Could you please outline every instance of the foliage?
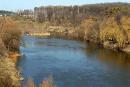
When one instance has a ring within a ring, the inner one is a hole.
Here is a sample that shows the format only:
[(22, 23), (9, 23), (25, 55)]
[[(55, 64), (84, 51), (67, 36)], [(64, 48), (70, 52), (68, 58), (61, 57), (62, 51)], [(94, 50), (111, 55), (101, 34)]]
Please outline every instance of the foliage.
[(4, 44), (9, 51), (17, 51), (19, 48), (19, 42), (21, 34), (21, 33), (18, 27), (18, 24), (10, 18), (8, 17), (2, 17), (0, 20), (1, 21), (0, 26), (1, 24), (1, 33), (0, 33), (2, 41), (4, 42)]
[(0, 58), (4, 56), (7, 56), (7, 51), (5, 46), (0, 37), (0, 50), (1, 48), (0, 54)]
[[(44, 80), (39, 86), (40, 87), (56, 87), (53, 80), (52, 76), (49, 76), (48, 79)], [(27, 85), (24, 87), (36, 87), (35, 84), (32, 79), (30, 79), (27, 81)]]
[(130, 43), (130, 17), (128, 16), (122, 16), (121, 21), (121, 25), (122, 23), (123, 28), (125, 31), (128, 37), (128, 43)]
[(3, 15), (12, 16), (17, 14), (11, 11), (0, 10), (0, 15), (1, 15), (5, 16)]
[(45, 22), (47, 21), (55, 23), (58, 25), (61, 24), (59, 25), (67, 24), (66, 22), (70, 23), (74, 26), (79, 26), (79, 25), (83, 20), (88, 18), (90, 16), (97, 16), (97, 17), (102, 19), (105, 16), (109, 16), (107, 17), (112, 16), (118, 14), (130, 14), (130, 4), (124, 3), (105, 3), (103, 4), (93, 4), (77, 6), (51, 6), (43, 7), (45, 6), (39, 7), (35, 7), (34, 12), (35, 16), (34, 14), (36, 20), (40, 22)]
[(81, 26), (81, 29), (85, 30), (83, 31), (84, 33), (84, 39), (87, 40), (91, 40), (89, 41), (96, 40), (97, 42), (99, 35), (99, 31), (97, 18), (95, 17), (91, 17), (87, 19), (86, 19), (83, 21), (82, 22), (80, 26)]
[(123, 47), (125, 44), (126, 39), (123, 33), (120, 29), (120, 26), (117, 24), (117, 20), (116, 22), (114, 17), (108, 17), (110, 18), (106, 19), (101, 23), (100, 28), (100, 37), (101, 41), (105, 42), (106, 41), (114, 41), (112, 42), (119, 44), (117, 45)]
[(19, 78), (17, 74), (17, 69), (16, 71), (15, 64), (8, 58), (1, 58), (0, 61), (0, 87), (20, 87), (19, 79), (17, 78)]

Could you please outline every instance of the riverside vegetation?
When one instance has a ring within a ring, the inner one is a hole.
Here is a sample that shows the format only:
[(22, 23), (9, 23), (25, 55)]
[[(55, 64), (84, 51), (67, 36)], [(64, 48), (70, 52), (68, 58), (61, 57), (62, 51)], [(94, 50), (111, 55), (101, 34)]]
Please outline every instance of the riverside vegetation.
[[(0, 49), (1, 47), (0, 56), (0, 87), (20, 87), (20, 76), (18, 75), (18, 71), (15, 66), (15, 64), (17, 61), (16, 55), (18, 57), (20, 41), (21, 36), (21, 32), (50, 32), (52, 37), (56, 37), (72, 39), (77, 39), (84, 40), (90, 42), (94, 42), (102, 45), (105, 47), (113, 49), (120, 50), (127, 52), (130, 52), (130, 4), (128, 3), (110, 3), (108, 4), (97, 4), (78, 6), (55, 6), (45, 7), (35, 8), (34, 11), (34, 15), (35, 19), (25, 16), (27, 17), (20, 15), (16, 15), (8, 17), (0, 17)], [(54, 87), (54, 85), (52, 85), (52, 80), (48, 79), (49, 80), (43, 81), (43, 85), (40, 86), (42, 87)], [(29, 80), (27, 87), (33, 87), (35, 86), (32, 80)], [(42, 10), (46, 10), (45, 13)]]
[[(44, 7), (40, 7), (41, 11), (39, 12), (37, 12), (36, 8), (35, 8), (37, 16), (37, 21), (42, 22), (50, 22), (51, 26), (64, 26), (64, 29), (58, 30), (53, 29), (52, 33), (53, 32), (59, 33), (59, 35), (64, 35), (70, 38), (70, 37), (75, 38), (82, 39), (82, 40), (95, 42), (101, 44), (105, 47), (113, 49), (121, 50), (125, 51), (130, 52), (129, 44), (130, 42), (130, 4), (124, 3), (111, 3), (107, 4), (96, 4), (80, 6), (66, 7)], [(44, 16), (47, 14), (45, 13), (43, 13), (42, 9), (47, 11), (48, 16)], [(70, 9), (71, 13), (70, 14), (68, 9)], [(41, 18), (45, 19), (47, 20), (41, 20)], [(51, 22), (52, 20), (53, 22), (53, 24)], [(51, 30), (51, 27), (50, 29), (47, 30)], [(64, 11), (64, 12), (61, 11), (65, 10)], [(57, 22), (58, 20), (58, 24)], [(54, 11), (55, 10), (57, 11)]]
[[(0, 87), (21, 87), (20, 80), (21, 80), (20, 71), (19, 72), (16, 68), (16, 65), (19, 55), (20, 57), (19, 52), (19, 48), (21, 35), (21, 31), (19, 25), (20, 24), (12, 19), (13, 18), (7, 17), (0, 17), (0, 50), (1, 48), (0, 55)], [(50, 76), (48, 79), (48, 80), (43, 81), (41, 85), (39, 86), (42, 87), (55, 87), (53, 81), (52, 77)], [(34, 82), (31, 80), (30, 79), (25, 87), (35, 87)]]
[(1, 47), (0, 56), (0, 87), (18, 87), (20, 86), (19, 79), (20, 78), (18, 74), (18, 71), (16, 70), (15, 63), (14, 59), (17, 59), (19, 48), (20, 34), (20, 30), (18, 28), (17, 23), (12, 20), (11, 18), (7, 17), (0, 17), (0, 49)]
[[(104, 47), (117, 50), (128, 52), (130, 52), (130, 4), (128, 3), (108, 3), (104, 4), (94, 4), (78, 6), (54, 6), (42, 7), (44, 6), (34, 8), (34, 18), (31, 18), (27, 16), (23, 15), (24, 21), (22, 18), (21, 21), (23, 24), (25, 31), (32, 32), (50, 32), (51, 34), (51, 36), (56, 37), (74, 39), (78, 39), (90, 42), (94, 42), (104, 46)], [(14, 18), (17, 19), (18, 21), (18, 18)], [(20, 15), (21, 17), (23, 16), (21, 15)]]

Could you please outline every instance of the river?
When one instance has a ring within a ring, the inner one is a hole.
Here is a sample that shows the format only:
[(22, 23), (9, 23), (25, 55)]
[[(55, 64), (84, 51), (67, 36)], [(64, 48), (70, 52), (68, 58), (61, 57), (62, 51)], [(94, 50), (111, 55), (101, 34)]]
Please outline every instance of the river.
[(20, 47), (20, 51), (22, 55), (22, 56), (19, 61), (17, 66), (20, 67), (22, 76), (24, 77), (24, 82), (23, 80), (22, 84), (26, 84), (28, 78), (32, 78), (36, 84), (37, 85), (41, 83), (44, 79), (48, 78), (49, 75), (53, 76), (53, 78), (57, 87), (130, 87), (130, 55), (127, 54), (122, 52), (118, 52), (107, 49), (97, 47), (95, 44), (87, 44), (83, 42), (73, 40), (69, 40), (50, 38), (37, 38), (26, 36), (24, 36), (22, 40), (22, 44), (23, 43)]

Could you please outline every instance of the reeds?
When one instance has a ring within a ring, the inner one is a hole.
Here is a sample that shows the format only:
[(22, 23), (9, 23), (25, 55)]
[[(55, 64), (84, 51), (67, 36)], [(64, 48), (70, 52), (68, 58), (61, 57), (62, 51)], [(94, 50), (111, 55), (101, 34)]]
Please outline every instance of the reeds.
[[(43, 81), (39, 86), (40, 87), (56, 87), (54, 81), (53, 82), (53, 77), (51, 76), (49, 76), (48, 79), (44, 80)], [(27, 85), (24, 87), (36, 87), (36, 86), (33, 80), (31, 79), (30, 78), (27, 82)]]

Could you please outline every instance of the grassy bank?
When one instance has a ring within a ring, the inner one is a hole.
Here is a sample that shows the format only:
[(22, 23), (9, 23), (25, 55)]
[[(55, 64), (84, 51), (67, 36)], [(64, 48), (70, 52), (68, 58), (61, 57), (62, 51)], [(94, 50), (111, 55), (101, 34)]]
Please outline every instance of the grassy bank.
[[(18, 26), (17, 22), (13, 21), (10, 17), (0, 17), (0, 49), (1, 47), (0, 56), (0, 87), (20, 87), (20, 83), (19, 80), (20, 78), (18, 74), (18, 70), (16, 68), (15, 64), (17, 60), (18, 56), (19, 55), (15, 55), (15, 54), (19, 52), (19, 48), (21, 33), (18, 27)], [(14, 58), (16, 59), (14, 60), (13, 61), (11, 56), (14, 55), (13, 57)]]
[(1, 58), (0, 61), (0, 87), (20, 87), (20, 85), (19, 78), (20, 78), (18, 74), (18, 72), (15, 66), (15, 62), (14, 64), (11, 59), (7, 58)]
[[(24, 31), (24, 29), (22, 30), (23, 23), (22, 25), (20, 20), (15, 20), (11, 17), (0, 17), (0, 51), (1, 49), (0, 54), (0, 87), (21, 87), (20, 80), (21, 80), (20, 73), (21, 72), (16, 69), (16, 65), (17, 61), (20, 56), (19, 51), (20, 42), (22, 31)], [(52, 77), (49, 77), (48, 79), (42, 82), (39, 86), (40, 87), (55, 87), (53, 81)], [(27, 85), (24, 87), (36, 87), (34, 82), (32, 80), (28, 80)]]

